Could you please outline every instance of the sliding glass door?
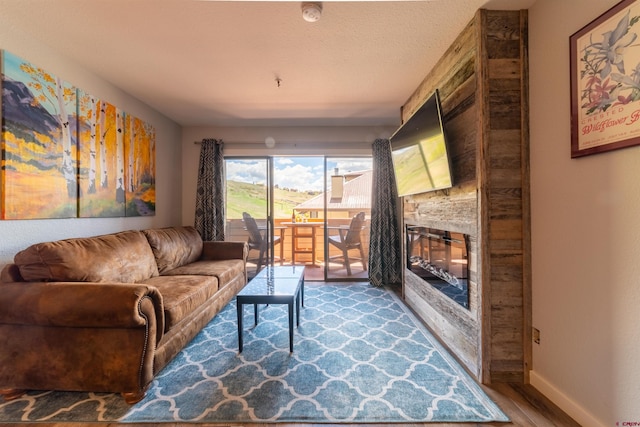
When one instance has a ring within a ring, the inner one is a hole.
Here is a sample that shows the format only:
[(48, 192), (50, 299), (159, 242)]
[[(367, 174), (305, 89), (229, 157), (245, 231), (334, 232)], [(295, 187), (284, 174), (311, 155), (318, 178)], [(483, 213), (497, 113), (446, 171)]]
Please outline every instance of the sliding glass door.
[(325, 255), (325, 268), (327, 280), (345, 279), (350, 280), (368, 280), (368, 265), (372, 178), (372, 158), (340, 157), (326, 157), (326, 191), (324, 199), (326, 212)]
[(247, 241), (250, 247), (248, 273), (251, 278), (264, 267), (274, 262), (274, 243), (280, 244), (274, 233), (273, 214), (273, 186), (271, 182), (273, 164), (271, 158), (232, 158), (225, 158), (226, 188), (226, 228), (225, 232), (226, 240), (241, 241)]
[(274, 214), (275, 226), (282, 231), (284, 239), (284, 256), (286, 264), (306, 265), (305, 274), (305, 280), (324, 280), (323, 260), (324, 222), (323, 196), (324, 192), (324, 156), (275, 156), (274, 161)]
[(293, 157), (275, 156), (250, 158), (226, 158), (226, 233), (228, 240), (246, 240), (250, 246), (249, 273), (251, 277), (267, 264), (305, 265), (305, 280), (344, 279), (367, 280), (368, 243), (371, 191), (371, 158), (330, 158), (323, 156)]

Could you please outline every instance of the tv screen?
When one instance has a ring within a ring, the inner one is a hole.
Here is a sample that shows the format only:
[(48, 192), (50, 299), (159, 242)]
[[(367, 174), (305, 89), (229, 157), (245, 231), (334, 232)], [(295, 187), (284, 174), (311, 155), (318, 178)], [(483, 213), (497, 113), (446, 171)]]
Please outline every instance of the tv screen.
[(425, 102), (393, 135), (390, 139), (391, 144), (393, 165), (398, 193), (400, 197), (436, 190), (450, 188), (453, 184), (446, 138), (443, 126), (442, 115), (439, 94), (437, 90)]

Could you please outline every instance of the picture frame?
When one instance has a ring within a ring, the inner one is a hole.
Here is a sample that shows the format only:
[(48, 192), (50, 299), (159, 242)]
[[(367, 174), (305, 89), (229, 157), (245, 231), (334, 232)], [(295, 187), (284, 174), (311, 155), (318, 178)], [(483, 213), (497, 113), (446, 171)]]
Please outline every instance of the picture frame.
[(637, 145), (640, 145), (640, 0), (623, 0), (575, 33), (570, 36), (571, 137), (571, 157), (575, 158)]

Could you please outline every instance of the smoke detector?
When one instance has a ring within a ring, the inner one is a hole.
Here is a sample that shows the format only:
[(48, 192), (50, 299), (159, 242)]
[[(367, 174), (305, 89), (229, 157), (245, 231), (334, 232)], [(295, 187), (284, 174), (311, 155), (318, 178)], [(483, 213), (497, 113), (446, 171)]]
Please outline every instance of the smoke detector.
[(306, 3), (302, 3), (302, 15), (304, 20), (308, 22), (315, 22), (319, 20), (321, 16), (322, 12), (322, 4), (320, 3), (304, 2)]

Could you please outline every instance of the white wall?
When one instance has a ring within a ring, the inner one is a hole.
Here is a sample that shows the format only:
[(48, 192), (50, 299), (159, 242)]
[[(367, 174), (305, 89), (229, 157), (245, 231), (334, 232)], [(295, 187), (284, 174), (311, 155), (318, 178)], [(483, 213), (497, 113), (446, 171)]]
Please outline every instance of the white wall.
[[(183, 129), (182, 146), (182, 168), (183, 172), (182, 193), (182, 217), (183, 225), (194, 225), (195, 201), (200, 145), (195, 144), (205, 138), (221, 139), (224, 143), (224, 154), (228, 156), (302, 156), (322, 155), (343, 156), (371, 155), (371, 146), (376, 138), (387, 138), (395, 131), (396, 127), (383, 126), (377, 127), (293, 127), (191, 127)], [(266, 148), (264, 141), (269, 136), (273, 137), (276, 142), (274, 148)]]
[[(616, 0), (539, 0), (529, 9), (532, 230), (533, 306), (533, 325), (541, 330), (541, 343), (533, 348), (532, 384), (585, 426), (613, 426), (619, 423), (640, 421), (640, 324), (637, 311), (640, 306), (640, 146), (571, 160), (570, 152), (569, 36), (620, 1)], [(625, 64), (631, 69), (637, 64)]]
[(0, 220), (0, 269), (5, 264), (11, 262), (15, 253), (34, 243), (65, 238), (95, 235), (123, 230), (174, 225), (180, 224), (181, 166), (180, 155), (181, 129), (178, 125), (127, 94), (67, 59), (59, 55), (55, 51), (34, 39), (10, 22), (6, 22), (0, 12), (0, 49), (6, 50), (23, 58), (59, 76), (78, 87), (101, 98), (146, 121), (154, 126), (156, 131), (156, 213), (154, 217), (96, 219), (15, 220)]

